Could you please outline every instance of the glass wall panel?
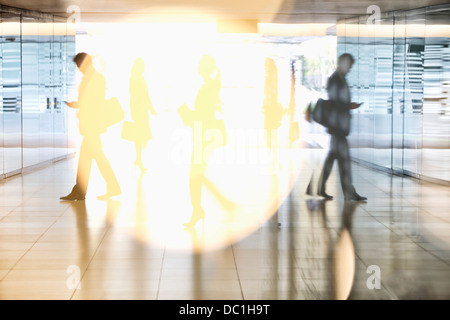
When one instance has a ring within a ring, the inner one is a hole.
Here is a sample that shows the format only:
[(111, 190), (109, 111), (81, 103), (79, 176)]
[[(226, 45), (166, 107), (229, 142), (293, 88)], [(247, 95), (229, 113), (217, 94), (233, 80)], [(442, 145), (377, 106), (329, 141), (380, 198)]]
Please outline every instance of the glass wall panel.
[(423, 60), (425, 41), (425, 9), (406, 11), (406, 35), (405, 88), (404, 131), (404, 162), (403, 167), (405, 172), (414, 175), (421, 175), (422, 124), (423, 98)]
[(21, 110), (22, 106), (21, 93), (21, 38), (20, 15), (12, 13), (1, 13), (2, 30), (1, 45), (3, 58), (2, 63), (3, 93), (3, 122), (4, 172), (9, 173), (22, 169), (22, 119)]
[[(367, 25), (367, 18), (362, 16), (359, 20), (359, 35), (358, 56), (359, 98), (358, 102), (363, 103), (357, 111), (359, 116), (358, 133), (359, 133), (358, 140), (359, 154), (358, 158), (364, 161), (373, 162), (374, 140), (374, 121), (375, 99), (374, 91), (375, 85), (375, 39), (376, 25)], [(356, 97), (352, 97), (355, 102)]]
[[(343, 20), (338, 23), (338, 55), (349, 51), (356, 59), (356, 64), (347, 77), (352, 93), (352, 100), (365, 103), (360, 109), (353, 111), (352, 132), (349, 139), (355, 148), (351, 150), (352, 157), (401, 174), (450, 181), (450, 4), (382, 14), (379, 24), (366, 25), (367, 16), (359, 17), (359, 29), (356, 37), (352, 20)], [(354, 43), (358, 43), (358, 49), (354, 48)]]
[[(76, 80), (76, 66), (73, 60), (76, 53), (76, 28), (74, 23), (66, 23), (67, 31), (67, 36), (66, 43), (67, 47), (66, 58), (66, 72), (67, 96), (66, 101), (76, 101), (78, 98), (78, 90)], [(71, 153), (76, 152), (77, 146), (77, 138), (79, 137), (78, 124), (76, 116), (76, 111), (72, 108), (68, 108), (64, 106), (67, 113), (68, 123), (68, 152)]]
[(75, 118), (75, 112), (70, 114), (62, 101), (71, 100), (68, 96), (68, 89), (70, 85), (74, 86), (75, 67), (74, 63), (67, 63), (68, 59), (72, 59), (75, 53), (75, 26), (68, 28), (66, 19), (46, 14), (7, 7), (0, 6), (0, 151), (0, 177), (19, 172), (24, 168), (66, 156), (69, 152), (68, 146), (69, 122), (73, 122)]
[[(4, 147), (3, 116), (4, 112), (3, 111), (3, 78), (4, 77), (0, 76), (0, 176), (1, 178), (4, 173)], [(2, 53), (3, 41), (3, 33), (1, 19), (1, 14), (0, 17), (0, 53)], [(4, 55), (0, 54), (0, 75), (4, 74), (3, 73), (3, 56)]]
[(53, 137), (54, 139), (54, 157), (59, 158), (67, 154), (68, 133), (67, 126), (67, 107), (63, 102), (67, 100), (66, 71), (66, 58), (67, 54), (66, 33), (66, 24), (64, 20), (60, 21), (55, 19), (54, 23), (53, 46), (53, 101), (54, 123)]
[(53, 49), (53, 21), (47, 18), (41, 18), (39, 25), (39, 85), (40, 115), (40, 162), (51, 160), (54, 156), (53, 139), (54, 122), (53, 115), (53, 65), (52, 61)]
[(450, 6), (427, 7), (426, 16), (425, 43), (424, 62), (424, 74), (423, 78), (424, 84), (423, 114), (422, 167), (422, 175), (433, 178), (450, 181), (450, 64)]
[(393, 50), (394, 54), (393, 69), (393, 84), (392, 111), (393, 115), (392, 122), (392, 167), (394, 172), (401, 173), (403, 172), (403, 160), (404, 142), (403, 138), (404, 126), (404, 120), (405, 82), (406, 66), (405, 62), (406, 52), (406, 16), (405, 12), (396, 12), (394, 16), (395, 25), (394, 26), (394, 35)]
[(39, 38), (38, 18), (22, 16), (22, 97), (23, 105), (22, 112), (23, 134), (23, 167), (39, 164), (39, 132), (40, 124), (39, 95), (39, 72), (38, 68)]
[[(359, 54), (359, 36), (358, 19), (350, 19), (346, 21), (346, 40), (345, 51), (339, 53), (339, 55), (345, 53), (349, 53), (355, 58), (355, 62), (352, 68), (346, 78), (348, 83), (351, 94), (352, 101), (359, 101), (359, 74), (360, 66), (358, 62)], [(359, 155), (359, 118), (356, 112), (352, 111), (351, 132), (349, 136), (349, 143), (351, 156), (357, 158)]]
[(374, 115), (373, 158), (373, 163), (379, 166), (390, 170), (392, 167), (391, 161), (392, 137), (392, 100), (393, 64), (393, 14), (383, 14), (380, 18), (379, 23), (374, 25), (376, 38), (374, 42), (375, 50), (375, 82), (373, 106)]
[(337, 54), (338, 56), (346, 51), (346, 20), (340, 20), (342, 21), (338, 21), (336, 25), (337, 43)]

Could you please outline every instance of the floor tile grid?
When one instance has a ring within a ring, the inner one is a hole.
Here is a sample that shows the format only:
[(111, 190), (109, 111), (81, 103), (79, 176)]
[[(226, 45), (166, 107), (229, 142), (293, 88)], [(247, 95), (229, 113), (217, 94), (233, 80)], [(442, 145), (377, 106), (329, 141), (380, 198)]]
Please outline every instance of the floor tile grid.
[[(241, 295), (243, 295), (243, 287), (244, 283), (241, 281), (243, 281), (240, 277), (241, 270), (238, 269), (238, 267), (236, 259), (236, 252), (234, 246), (232, 247), (233, 251), (234, 263), (235, 267), (238, 272), (240, 289), (241, 291)], [(95, 253), (91, 258), (89, 265), (96, 254), (98, 249), (103, 242), (107, 233), (105, 232), (104, 236), (103, 236), (101, 241), (98, 245), (95, 251)], [(373, 211), (369, 208), (362, 206), (363, 210), (364, 210), (370, 215), (372, 215)], [(379, 223), (383, 223), (382, 219), (381, 219), (375, 215), (376, 216), (374, 216)], [(404, 200), (407, 202), (405, 202), (409, 207), (410, 203), (408, 200)], [(282, 232), (286, 229), (282, 225), (281, 232)], [(107, 231), (109, 234), (111, 231), (109, 228)], [(392, 228), (386, 227), (390, 230), (393, 231)], [(414, 205), (410, 206), (414, 208)], [(158, 293), (159, 291), (159, 285), (158, 287)], [(161, 296), (163, 295), (159, 296), (157, 297), (163, 297)], [(386, 223), (383, 224), (386, 226)], [(164, 254), (166, 253), (164, 250)], [(161, 281), (161, 277), (160, 275), (160, 279)], [(337, 204), (340, 205), (341, 203)], [(377, 208), (376, 205), (375, 208)], [(85, 269), (88, 270), (88, 268)], [(84, 278), (84, 273), (83, 276)]]
[[(26, 176), (35, 175), (39, 175), (40, 170), (48, 169), (49, 165), (44, 167), (40, 167), (26, 173), (14, 175), (3, 179), (0, 182), (0, 188), (3, 189), (9, 187), (11, 183), (14, 184), (19, 184), (23, 186)], [(8, 218), (20, 208), (22, 208), (26, 201), (31, 198), (45, 188), (45, 185), (38, 185), (33, 187), (33, 191), (27, 195), (27, 197), (22, 197), (21, 202), (15, 205), (10, 207), (8, 205), (8, 212), (0, 217), (0, 223)], [(31, 247), (30, 245), (17, 260), (14, 264), (1, 274), (0, 275), (0, 281), (6, 277), (7, 277), (10, 272), (33, 247), (42, 237), (45, 233), (45, 232), (40, 236), (36, 240), (32, 242)], [(55, 220), (46, 230), (50, 229), (56, 221), (56, 217)], [(62, 211), (60, 216), (64, 215), (65, 211)]]
[[(416, 236), (409, 234), (397, 227), (393, 226), (387, 222), (380, 219), (380, 217), (369, 208), (363, 206), (362, 208), (372, 217), (387, 228), (394, 234), (396, 234), (400, 237), (405, 237), (410, 243), (415, 245), (437, 260), (449, 266), (450, 266), (449, 260), (443, 259), (438, 255), (427, 249), (422, 245), (422, 242), (418, 241)], [(411, 177), (402, 177), (394, 176), (390, 178), (399, 181), (403, 184), (411, 185), (419, 190), (419, 199), (422, 199), (422, 194), (423, 190), (421, 181)], [(420, 204), (422, 203), (421, 200), (418, 201), (419, 205), (404, 199), (399, 195), (397, 199), (403, 200), (401, 210), (405, 207), (408, 208), (414, 208), (421, 213), (425, 211)], [(384, 282), (382, 282), (382, 286), (389, 294), (392, 299), (402, 299), (396, 294), (394, 289)], [(385, 192), (388, 199), (395, 199), (390, 192)], [(441, 222), (448, 225), (448, 221), (438, 216)], [(360, 257), (367, 267), (368, 264), (363, 257)], [(370, 179), (366, 179), (366, 184), (372, 184)], [(376, 172), (375, 175), (380, 175), (384, 173)], [(381, 176), (382, 179), (387, 179), (387, 174), (385, 177)], [(440, 188), (436, 186), (431, 186), (435, 188)], [(365, 179), (364, 175), (361, 179)], [(428, 212), (432, 215), (432, 212)]]

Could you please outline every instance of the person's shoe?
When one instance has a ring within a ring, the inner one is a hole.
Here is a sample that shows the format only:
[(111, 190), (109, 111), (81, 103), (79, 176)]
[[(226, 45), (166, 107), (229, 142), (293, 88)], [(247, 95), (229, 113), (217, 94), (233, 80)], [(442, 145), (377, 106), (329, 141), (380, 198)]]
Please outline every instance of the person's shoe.
[(333, 196), (329, 195), (325, 192), (319, 192), (318, 195), (322, 197), (326, 200), (332, 200), (333, 198)]
[(135, 161), (134, 165), (135, 173), (136, 175), (136, 169), (139, 168), (142, 174), (143, 173), (147, 172), (148, 169), (145, 167), (144, 166), (142, 161)]
[(66, 196), (60, 197), (60, 200), (69, 201), (85, 200), (85, 195), (79, 194), (72, 192)]
[(366, 201), (367, 199), (367, 197), (361, 196), (358, 194), (356, 193), (350, 197), (346, 198), (345, 197), (345, 201)]
[(106, 200), (112, 197), (117, 196), (121, 194), (122, 194), (121, 190), (118, 190), (114, 191), (109, 191), (107, 192), (103, 195), (97, 197), (98, 200)]
[(194, 211), (189, 222), (183, 224), (185, 228), (192, 228), (195, 226), (198, 221), (203, 220), (203, 223), (205, 218), (205, 213), (202, 208), (198, 210), (194, 210)]

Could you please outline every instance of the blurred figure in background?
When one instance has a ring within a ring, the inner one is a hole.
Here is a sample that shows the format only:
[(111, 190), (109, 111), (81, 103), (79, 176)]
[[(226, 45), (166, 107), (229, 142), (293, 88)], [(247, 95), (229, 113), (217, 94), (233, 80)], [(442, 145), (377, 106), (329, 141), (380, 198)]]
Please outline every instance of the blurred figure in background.
[(277, 141), (278, 137), (278, 128), (280, 127), (283, 114), (283, 108), (278, 99), (278, 70), (275, 61), (270, 58), (266, 58), (265, 63), (265, 77), (264, 98), (262, 110), (264, 117), (264, 127), (267, 147), (270, 149), (274, 148), (273, 143)]
[[(330, 174), (335, 160), (339, 161), (338, 162), (340, 179), (345, 201), (363, 201), (368, 199), (357, 194), (352, 184), (350, 156), (348, 142), (345, 134), (328, 130), (331, 135), (330, 149), (325, 161), (319, 181), (318, 195), (323, 197), (328, 200), (334, 199), (332, 196), (327, 194), (325, 190), (326, 183)], [(350, 112), (350, 109), (354, 109), (359, 108), (361, 104), (353, 103), (351, 101), (350, 91), (345, 78), (347, 74), (350, 70), (354, 62), (354, 58), (349, 54), (346, 53), (339, 56), (337, 69), (330, 77), (327, 82), (327, 90), (329, 99), (337, 108), (339, 104), (345, 106), (345, 108), (339, 108), (345, 112)]]
[(299, 122), (295, 119), (296, 109), (296, 102), (295, 98), (296, 92), (296, 85), (295, 64), (295, 60), (291, 60), (291, 86), (290, 95), (289, 106), (287, 110), (287, 114), (289, 118), (289, 144), (291, 147), (293, 143), (299, 139), (299, 133), (300, 135), (299, 126)]
[(205, 175), (208, 160), (214, 150), (223, 146), (226, 142), (226, 132), (223, 119), (218, 119), (216, 114), (222, 111), (222, 103), (220, 98), (221, 80), (220, 72), (216, 65), (215, 60), (210, 56), (206, 55), (201, 58), (199, 63), (198, 70), (199, 75), (203, 78), (203, 84), (197, 94), (195, 103), (194, 110), (189, 109), (186, 105), (181, 106), (178, 110), (184, 124), (193, 127), (193, 148), (192, 152), (189, 182), (190, 195), (193, 211), (190, 221), (184, 224), (187, 227), (194, 227), (197, 222), (205, 218), (205, 213), (201, 205), (202, 199), (202, 187), (205, 186), (212, 190), (213, 194), (219, 197), (219, 192)]
[(143, 58), (139, 58), (134, 61), (129, 84), (130, 100), (130, 105), (131, 117), (133, 121), (134, 131), (134, 139), (136, 154), (135, 167), (139, 167), (142, 172), (147, 171), (143, 164), (142, 157), (142, 151), (150, 139), (152, 139), (152, 133), (150, 127), (149, 116), (149, 112), (154, 116), (156, 116), (156, 112), (149, 97), (148, 88), (144, 77), (145, 64)]
[(106, 79), (93, 67), (93, 61), (91, 56), (83, 52), (76, 55), (73, 60), (82, 74), (84, 75), (79, 87), (78, 101), (74, 102), (65, 102), (70, 107), (78, 109), (79, 129), (83, 139), (81, 143), (77, 173), (76, 184), (69, 195), (59, 198), (62, 200), (84, 200), (88, 186), (90, 173), (92, 164), (92, 160), (95, 160), (101, 174), (105, 180), (107, 185), (107, 190), (105, 194), (97, 198), (102, 199), (106, 199), (121, 194), (121, 189), (111, 166), (103, 150), (100, 135), (106, 132), (108, 126), (107, 121), (105, 93), (106, 95)]

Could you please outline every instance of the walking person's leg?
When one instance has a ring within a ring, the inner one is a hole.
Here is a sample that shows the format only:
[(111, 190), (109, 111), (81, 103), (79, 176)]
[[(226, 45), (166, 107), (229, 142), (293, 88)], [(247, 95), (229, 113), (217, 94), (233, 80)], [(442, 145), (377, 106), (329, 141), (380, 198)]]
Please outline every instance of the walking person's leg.
[(205, 213), (201, 205), (202, 201), (202, 190), (204, 182), (204, 177), (206, 168), (206, 164), (202, 158), (202, 163), (195, 163), (193, 154), (191, 158), (191, 163), (189, 181), (189, 189), (191, 202), (193, 211), (190, 219), (187, 223), (183, 223), (185, 227), (194, 227), (197, 222), (205, 218)]
[(146, 170), (146, 169), (143, 164), (142, 157), (142, 153), (144, 146), (144, 142), (140, 141), (137, 141), (136, 143), (135, 141), (136, 158), (135, 163), (135, 167), (139, 167), (142, 172), (145, 172)]
[(345, 201), (363, 201), (368, 199), (357, 194), (354, 187), (352, 183), (351, 162), (349, 147), (347, 139), (343, 136), (336, 139), (338, 148), (338, 162), (341, 184), (344, 195)]
[(92, 153), (89, 147), (90, 144), (88, 139), (84, 138), (81, 143), (78, 162), (77, 171), (76, 183), (69, 195), (59, 198), (62, 200), (84, 200), (87, 191), (93, 156), (92, 158)]
[(111, 165), (106, 156), (103, 150), (101, 141), (100, 137), (92, 138), (92, 142), (90, 146), (93, 156), (97, 163), (100, 172), (106, 183), (107, 187), (106, 194), (97, 198), (101, 199), (105, 199), (121, 194), (121, 189)]
[(333, 198), (333, 196), (327, 194), (325, 190), (326, 190), (326, 183), (331, 173), (332, 168), (335, 160), (336, 158), (336, 140), (334, 136), (331, 136), (330, 147), (330, 149), (325, 160), (318, 184), (319, 184), (318, 189), (318, 195), (323, 197), (328, 200), (334, 199)]

